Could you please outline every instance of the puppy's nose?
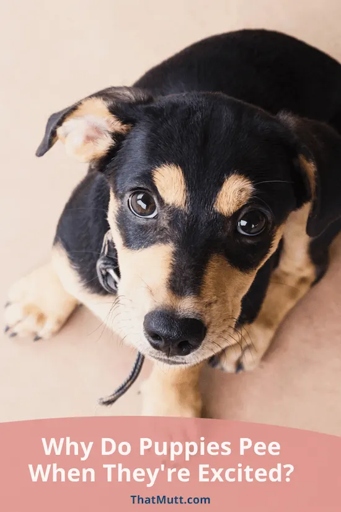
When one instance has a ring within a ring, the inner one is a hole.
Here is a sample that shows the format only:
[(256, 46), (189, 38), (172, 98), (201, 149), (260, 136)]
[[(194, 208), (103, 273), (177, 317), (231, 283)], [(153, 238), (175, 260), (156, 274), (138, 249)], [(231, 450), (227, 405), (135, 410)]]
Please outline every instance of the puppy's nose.
[(169, 312), (160, 310), (155, 310), (146, 315), (144, 321), (144, 328), (146, 336), (150, 344), (153, 348), (166, 354), (168, 357), (178, 355), (185, 356), (196, 350), (200, 346), (206, 335), (206, 327), (200, 320), (193, 318), (183, 318)]

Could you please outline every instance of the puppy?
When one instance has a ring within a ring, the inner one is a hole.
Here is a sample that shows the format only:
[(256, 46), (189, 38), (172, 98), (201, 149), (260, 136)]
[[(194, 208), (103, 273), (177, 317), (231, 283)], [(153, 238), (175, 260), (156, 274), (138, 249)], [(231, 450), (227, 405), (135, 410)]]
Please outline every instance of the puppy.
[[(317, 50), (286, 35), (262, 30), (246, 30), (209, 38), (191, 46), (148, 72), (131, 87), (111, 87), (98, 92), (51, 116), (37, 155), (42, 156), (60, 139), (68, 154), (89, 165), (88, 173), (67, 202), (58, 225), (50, 262), (16, 283), (10, 291), (6, 314), (7, 331), (12, 335), (48, 338), (58, 331), (78, 304), (85, 304), (106, 324), (120, 333), (126, 341), (155, 362), (154, 369), (144, 388), (144, 414), (156, 415), (197, 416), (201, 414), (201, 399), (198, 387), (199, 371), (207, 360), (227, 371), (251, 370), (258, 365), (283, 317), (324, 273), (328, 262), (328, 246), (341, 228), (341, 69), (339, 63)], [(110, 295), (99, 278), (96, 268), (105, 235), (111, 236), (116, 266), (116, 296)]]

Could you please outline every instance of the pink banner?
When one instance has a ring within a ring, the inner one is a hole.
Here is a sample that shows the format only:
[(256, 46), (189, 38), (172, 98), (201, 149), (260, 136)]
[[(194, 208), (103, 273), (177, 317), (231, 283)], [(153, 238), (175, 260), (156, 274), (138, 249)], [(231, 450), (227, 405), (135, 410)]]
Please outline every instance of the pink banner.
[(155, 510), (181, 510), (181, 506), (210, 511), (315, 512), (341, 511), (341, 473), (338, 466), (341, 453), (341, 438), (305, 431), (257, 424), (212, 420), (198, 420), (151, 418), (81, 418), (5, 423), (0, 425), (0, 508), (6, 512), (59, 512), (63, 509), (67, 512), (113, 512), (138, 511), (140, 506), (155, 506)]

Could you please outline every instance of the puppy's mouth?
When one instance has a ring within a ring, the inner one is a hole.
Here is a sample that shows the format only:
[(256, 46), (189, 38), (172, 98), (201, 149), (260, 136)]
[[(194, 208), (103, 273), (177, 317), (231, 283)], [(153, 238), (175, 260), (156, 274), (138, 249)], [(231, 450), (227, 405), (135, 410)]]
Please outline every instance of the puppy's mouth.
[(154, 355), (149, 355), (149, 357), (159, 362), (161, 362), (165, 364), (174, 366), (175, 365), (180, 365), (185, 366), (189, 365), (189, 362), (182, 360), (184, 361), (180, 361), (173, 358), (164, 357), (160, 356), (157, 356), (153, 354)]

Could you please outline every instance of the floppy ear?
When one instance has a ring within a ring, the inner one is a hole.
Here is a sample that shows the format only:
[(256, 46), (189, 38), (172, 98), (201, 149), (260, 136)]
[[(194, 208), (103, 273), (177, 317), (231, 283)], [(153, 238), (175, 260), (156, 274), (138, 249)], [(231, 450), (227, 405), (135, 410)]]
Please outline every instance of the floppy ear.
[(324, 123), (296, 117), (286, 114), (279, 114), (280, 118), (291, 130), (297, 138), (298, 150), (298, 159), (301, 170), (306, 173), (310, 187), (310, 193), (312, 204), (307, 224), (307, 234), (311, 237), (319, 236), (330, 224), (341, 217), (341, 136), (331, 127)]
[(152, 102), (152, 97), (146, 92), (136, 88), (120, 87), (112, 87), (98, 92), (57, 113), (51, 115), (48, 120), (44, 137), (36, 152), (37, 157), (43, 156), (54, 144), (57, 140), (61, 140), (65, 145), (67, 153), (75, 157), (82, 162), (91, 162), (105, 156), (109, 149), (115, 146), (120, 139), (129, 132), (136, 120), (139, 105)]

